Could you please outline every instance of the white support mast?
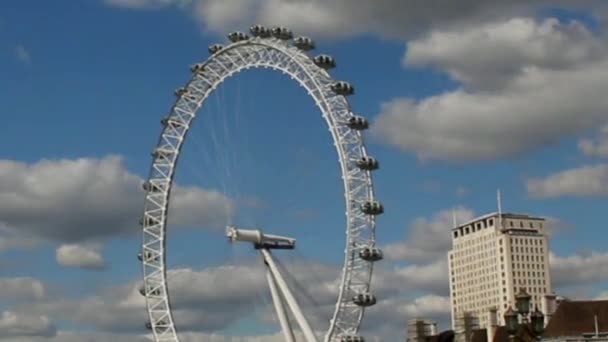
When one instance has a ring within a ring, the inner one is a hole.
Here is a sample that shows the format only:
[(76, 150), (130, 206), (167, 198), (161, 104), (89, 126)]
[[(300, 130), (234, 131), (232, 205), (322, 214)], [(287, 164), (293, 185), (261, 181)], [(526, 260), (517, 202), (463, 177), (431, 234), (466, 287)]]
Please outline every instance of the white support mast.
[(298, 303), (288, 287), (284, 279), (278, 269), (270, 253), (265, 247), (260, 250), (273, 276), (287, 303), (300, 327), (305, 337), (308, 342), (318, 342), (310, 325), (303, 314)]
[(227, 235), (230, 240), (235, 241), (243, 241), (253, 243), (256, 249), (259, 249), (262, 256), (267, 267), (267, 276), (275, 308), (285, 337), (288, 342), (293, 342), (293, 332), (286, 315), (285, 309), (281, 297), (285, 299), (287, 305), (294, 316), (307, 342), (318, 342), (309, 323), (306, 319), (296, 299), (293, 295), (278, 268), (270, 253), (270, 249), (295, 249), (295, 239), (274, 235), (264, 234), (258, 230), (245, 230), (230, 226), (227, 229)]
[(497, 197), (498, 215), (498, 221), (499, 229), (503, 229), (502, 222), (502, 217), (501, 198), (501, 194), (500, 189), (497, 189)]
[(275, 280), (270, 269), (267, 268), (266, 274), (272, 297), (275, 309), (286, 342), (295, 342), (293, 331), (286, 313), (284, 305), (279, 292), (276, 285)]

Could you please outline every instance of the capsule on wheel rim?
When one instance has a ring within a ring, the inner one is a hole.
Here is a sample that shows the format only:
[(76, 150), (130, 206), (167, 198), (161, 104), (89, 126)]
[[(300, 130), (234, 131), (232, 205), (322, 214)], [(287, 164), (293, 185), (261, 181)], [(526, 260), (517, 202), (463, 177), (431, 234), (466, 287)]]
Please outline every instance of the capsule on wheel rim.
[(369, 201), (364, 202), (361, 207), (361, 211), (365, 214), (370, 215), (379, 215), (383, 213), (384, 213), (384, 208), (382, 204), (378, 201), (372, 200), (374, 201)]
[(142, 226), (153, 226), (157, 224), (158, 222), (154, 219), (152, 217), (148, 217), (145, 219), (143, 218), (139, 220), (139, 225)]
[(196, 73), (204, 71), (204, 64), (202, 63), (196, 63), (191, 66), (190, 69), (192, 73)]
[(377, 301), (375, 297), (375, 296), (370, 293), (359, 293), (353, 297), (353, 302), (357, 305), (363, 307), (367, 307), (375, 305)]
[(344, 335), (340, 338), (340, 342), (365, 342), (365, 341), (364, 337), (357, 335)]
[(369, 128), (369, 123), (367, 119), (361, 116), (355, 116), (357, 115), (350, 117), (346, 123), (349, 128), (356, 130), (364, 130)]
[(167, 160), (169, 159), (169, 155), (173, 152), (162, 148), (155, 148), (151, 153), (152, 158), (157, 159), (162, 159)]
[(340, 95), (344, 96), (353, 95), (355, 91), (353, 86), (349, 82), (343, 81), (338, 81), (331, 85), (331, 87), (332, 91), (338, 95)]
[(270, 29), (262, 25), (255, 25), (250, 27), (250, 32), (254, 37), (267, 38), (271, 37), (272, 34)]
[(314, 56), (313, 60), (314, 64), (321, 68), (328, 70), (328, 69), (332, 69), (336, 67), (336, 62), (334, 58), (332, 56), (324, 54)]
[(359, 168), (363, 170), (370, 171), (379, 169), (379, 161), (374, 158), (370, 156), (362, 156), (361, 158), (357, 160), (356, 164)]
[(383, 259), (383, 253), (381, 249), (374, 247), (365, 247), (359, 251), (359, 254), (360, 258), (366, 261), (373, 262), (379, 261)]
[[(146, 259), (145, 257), (145, 261), (148, 261), (153, 260), (158, 261), (158, 256), (154, 257), (152, 252), (148, 251), (145, 253)], [(144, 261), (143, 256), (144, 255), (140, 252), (137, 257), (138, 257), (138, 260), (143, 262)]]
[(161, 125), (166, 126), (170, 124), (174, 127), (179, 126), (185, 126), (185, 123), (180, 120), (176, 117), (175, 117), (168, 115), (164, 117), (160, 120)]
[(246, 33), (238, 31), (236, 31), (228, 34), (228, 38), (231, 42), (235, 43), (241, 41), (243, 41), (249, 39), (248, 35)]
[(142, 188), (144, 191), (151, 192), (158, 192), (162, 189), (159, 186), (154, 184), (149, 181), (147, 181), (142, 184)]
[(315, 45), (314, 41), (310, 38), (305, 36), (301, 36), (294, 39), (294, 46), (295, 46), (299, 49), (305, 51), (309, 51), (314, 49)]
[(272, 36), (278, 39), (283, 40), (287, 40), (292, 39), (293, 35), (292, 31), (286, 27), (278, 26), (280, 27), (275, 27), (271, 29)]
[(218, 52), (223, 49), (224, 46), (220, 44), (213, 44), (208, 47), (208, 50), (210, 54), (214, 54)]
[(180, 97), (186, 95), (188, 93), (188, 89), (185, 87), (180, 87), (175, 90), (174, 94), (176, 97)]

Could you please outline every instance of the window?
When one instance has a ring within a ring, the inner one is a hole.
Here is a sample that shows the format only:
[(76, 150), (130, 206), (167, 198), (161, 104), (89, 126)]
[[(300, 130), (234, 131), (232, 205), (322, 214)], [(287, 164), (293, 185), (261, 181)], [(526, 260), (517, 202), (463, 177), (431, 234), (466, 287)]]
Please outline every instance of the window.
[(534, 228), (533, 222), (530, 222), (529, 225), (530, 228)]

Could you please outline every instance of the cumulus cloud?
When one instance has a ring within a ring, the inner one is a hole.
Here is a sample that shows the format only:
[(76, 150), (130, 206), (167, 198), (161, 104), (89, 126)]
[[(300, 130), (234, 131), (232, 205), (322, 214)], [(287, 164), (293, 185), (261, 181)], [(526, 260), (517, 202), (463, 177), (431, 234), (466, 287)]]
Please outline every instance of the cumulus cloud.
[[(249, 339), (235, 339), (215, 333), (244, 318), (264, 313), (263, 322), (276, 323), (262, 263), (242, 260), (235, 263), (196, 270), (183, 268), (170, 270), (168, 276), (174, 314), (180, 332), (191, 337), (209, 336), (211, 340), (224, 341), (257, 341), (257, 337)], [(147, 320), (144, 298), (138, 292), (140, 280), (108, 288), (79, 299), (53, 298), (18, 305), (17, 309), (30, 315), (42, 315), (94, 328), (104, 334), (90, 334), (89, 341), (98, 341), (94, 337), (116, 335), (116, 341), (122, 341), (122, 336), (136, 336), (144, 331), (143, 325)], [(430, 306), (421, 306), (418, 296), (410, 293), (422, 289), (428, 290), (443, 287), (435, 296), (445, 292), (447, 288), (446, 266), (442, 264), (425, 267), (381, 268), (376, 269), (373, 290), (381, 301), (399, 301), (405, 308), (396, 308), (383, 320), (382, 327), (388, 331), (381, 331), (371, 326), (365, 330), (367, 335), (390, 334), (401, 335), (404, 315), (438, 313)], [(289, 273), (284, 273), (289, 285), (299, 299), (305, 313), (315, 328), (320, 331), (325, 330), (334, 307), (340, 275), (340, 267), (319, 262), (298, 260), (284, 264)], [(369, 316), (373, 321), (376, 314), (372, 312)], [(72, 336), (89, 336), (75, 333)], [(64, 332), (57, 335), (71, 336)]]
[(417, 218), (411, 225), (408, 231), (407, 237), (402, 241), (392, 243), (383, 248), (386, 256), (391, 259), (403, 259), (411, 261), (432, 261), (438, 258), (445, 257), (447, 252), (451, 246), (451, 236), (450, 231), (454, 226), (453, 221), (462, 222), (473, 219), (475, 215), (472, 210), (462, 207), (443, 210), (433, 215), (431, 219), (423, 218)]
[(105, 3), (109, 5), (114, 6), (126, 8), (145, 9), (152, 9), (161, 8), (169, 6), (185, 7), (193, 2), (193, 0), (104, 0)]
[(426, 37), (411, 41), (405, 60), (420, 65), (436, 65), (463, 83), (463, 87), (420, 100), (398, 98), (383, 104), (381, 112), (373, 124), (372, 133), (376, 139), (407, 151), (413, 151), (422, 159), (464, 160), (469, 159), (491, 159), (517, 155), (537, 147), (555, 142), (566, 136), (576, 135), (605, 124), (608, 101), (601, 91), (608, 85), (608, 51), (602, 38), (595, 36), (579, 23), (564, 24), (551, 19), (543, 21), (525, 18), (520, 18), (486, 24), (481, 31), (476, 26), (450, 31), (436, 30)]
[(608, 126), (605, 126), (601, 131), (600, 136), (596, 139), (581, 139), (578, 145), (579, 149), (584, 155), (598, 157), (608, 157)]
[(32, 60), (30, 52), (22, 45), (19, 45), (15, 47), (15, 55), (18, 60), (23, 64), (27, 65), (31, 64), (31, 60)]
[(46, 294), (45, 286), (38, 280), (30, 277), (18, 277), (14, 278), (0, 278), (0, 299), (5, 300), (36, 300), (45, 298)]
[(4, 311), (0, 317), (0, 339), (5, 339), (19, 337), (53, 337), (56, 333), (56, 328), (50, 321), (48, 317), (44, 316), (28, 315), (8, 311)]
[(608, 280), (608, 253), (604, 252), (590, 251), (586, 253), (581, 253), (569, 256), (558, 256), (552, 253), (550, 255), (551, 275), (554, 287), (564, 287), (573, 285), (590, 284), (595, 282)]
[(562, 171), (549, 175), (543, 178), (533, 178), (527, 179), (526, 184), (527, 191), (530, 196), (538, 198), (546, 198), (564, 196), (579, 196), (602, 195), (608, 194), (608, 164), (599, 164), (597, 165), (588, 165)]
[(58, 264), (67, 267), (73, 267), (94, 270), (101, 270), (106, 267), (104, 259), (99, 250), (100, 246), (91, 244), (87, 245), (69, 244), (65, 244), (56, 249), (56, 260)]
[[(143, 194), (141, 188), (142, 179), (126, 169), (120, 156), (108, 156), (100, 159), (84, 158), (72, 160), (43, 160), (32, 164), (8, 160), (0, 160), (0, 200), (3, 204), (0, 208), (0, 225), (5, 226), (5, 230), (15, 235), (20, 236), (71, 243), (75, 243), (124, 234), (131, 234), (139, 229), (138, 222), (143, 210)], [(176, 226), (195, 225), (202, 227), (218, 227), (223, 225), (234, 210), (234, 205), (230, 199), (216, 191), (197, 188), (175, 186), (172, 193), (171, 216), (169, 223)]]
[(583, 24), (576, 22), (563, 24), (553, 17), (540, 22), (532, 18), (513, 18), (505, 21), (489, 23), (457, 31), (434, 31), (422, 38), (410, 42), (403, 61), (406, 66), (432, 66), (446, 72), (469, 87), (479, 89), (494, 89), (506, 85), (515, 78), (524, 74), (527, 68), (539, 68), (553, 70), (573, 69), (581, 64), (605, 59), (608, 47), (604, 41), (589, 31)]
[(437, 0), (431, 5), (413, 0), (379, 0), (371, 2), (367, 1), (338, 0), (324, 1), (288, 0), (240, 0), (236, 1), (206, 0), (106, 0), (107, 4), (121, 7), (142, 8), (156, 8), (174, 5), (185, 8), (188, 12), (193, 14), (207, 30), (224, 34), (228, 31), (258, 23), (269, 25), (285, 25), (297, 31), (324, 37), (345, 37), (369, 33), (396, 38), (409, 37), (439, 26), (445, 28), (486, 21), (490, 19), (509, 17), (521, 13), (529, 13), (542, 6), (548, 4), (555, 6), (564, 5), (582, 6), (594, 4), (597, 0), (554, 0), (550, 1), (540, 0), (512, 0), (508, 2), (498, 1), (471, 0), (455, 2), (447, 0)]

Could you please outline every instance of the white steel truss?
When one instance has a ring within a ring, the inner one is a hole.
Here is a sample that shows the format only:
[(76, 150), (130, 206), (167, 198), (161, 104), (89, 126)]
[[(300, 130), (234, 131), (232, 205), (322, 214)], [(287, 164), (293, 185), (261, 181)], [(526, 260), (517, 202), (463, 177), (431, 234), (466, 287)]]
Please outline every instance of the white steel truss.
[(374, 201), (374, 193), (370, 169), (361, 168), (357, 163), (362, 157), (368, 157), (360, 129), (354, 129), (348, 124), (355, 116), (345, 96), (341, 95), (332, 88), (335, 83), (326, 70), (318, 66), (308, 54), (295, 46), (293, 40), (284, 40), (272, 37), (253, 37), (230, 44), (212, 54), (209, 59), (193, 68), (194, 74), (186, 86), (175, 91), (178, 98), (170, 112), (163, 120), (163, 129), (155, 150), (149, 176), (144, 188), (146, 192), (144, 212), (141, 224), (143, 229), (141, 257), (143, 274), (143, 291), (145, 296), (150, 320), (148, 326), (157, 342), (179, 342), (172, 314), (166, 276), (166, 226), (172, 183), (180, 152), (190, 126), (200, 108), (208, 97), (224, 80), (240, 71), (251, 68), (269, 68), (287, 74), (305, 88), (320, 110), (333, 138), (340, 165), (345, 192), (346, 216), (346, 242), (344, 262), (336, 306), (324, 340), (328, 342), (359, 341), (356, 336), (366, 307), (354, 299), (357, 295), (370, 293), (370, 285), (374, 260), (361, 258), (362, 249), (375, 249), (375, 214), (366, 213), (361, 209), (364, 204)]

